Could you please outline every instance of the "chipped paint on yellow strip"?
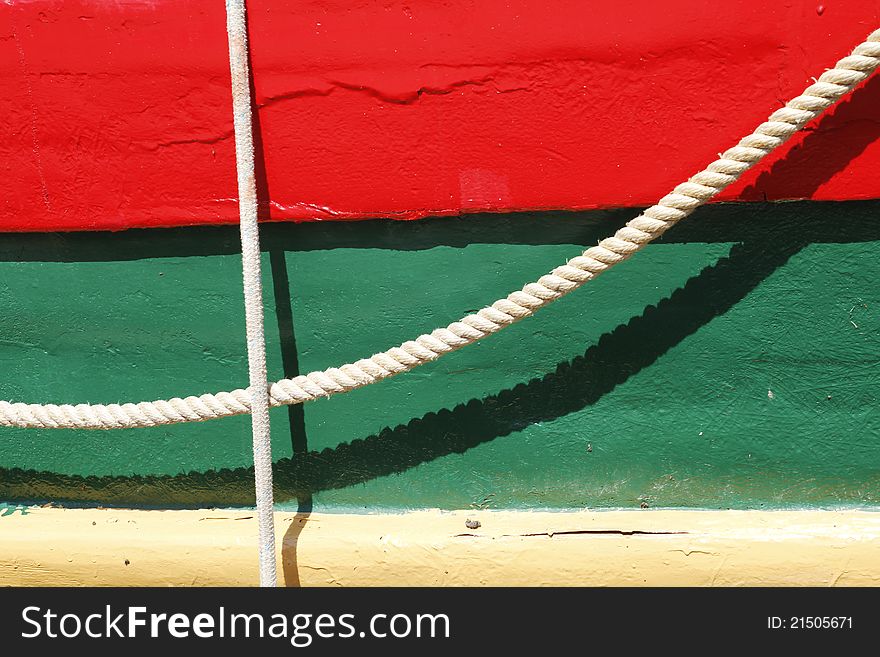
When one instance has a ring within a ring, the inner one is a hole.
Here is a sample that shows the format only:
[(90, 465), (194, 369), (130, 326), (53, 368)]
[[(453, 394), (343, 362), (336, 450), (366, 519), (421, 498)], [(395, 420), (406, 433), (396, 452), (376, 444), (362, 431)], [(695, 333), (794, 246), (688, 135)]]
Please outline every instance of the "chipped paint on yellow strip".
[[(378, 585), (472, 586), (543, 585), (774, 585), (880, 585), (880, 513), (869, 511), (723, 511), (643, 510), (639, 511), (559, 512), (426, 511), (401, 514), (368, 515), (276, 513), (280, 580), (289, 585), (369, 586)], [(0, 518), (0, 585), (256, 585), (258, 578), (255, 517), (250, 512), (217, 510), (158, 511), (102, 509), (56, 509), (33, 507)], [(468, 519), (481, 522), (477, 529), (465, 526)]]

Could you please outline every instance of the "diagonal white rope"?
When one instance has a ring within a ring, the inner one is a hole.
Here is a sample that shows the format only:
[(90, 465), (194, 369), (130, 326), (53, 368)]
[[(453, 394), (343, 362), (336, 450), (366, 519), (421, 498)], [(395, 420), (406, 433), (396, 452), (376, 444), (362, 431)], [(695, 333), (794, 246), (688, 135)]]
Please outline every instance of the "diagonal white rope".
[(258, 215), (255, 175), (245, 0), (226, 0), (227, 26), (229, 49), (239, 201), (243, 272), (243, 281), (249, 373), (256, 499), (258, 528), (260, 586), (274, 588), (277, 584), (273, 506), (273, 483), (268, 385), (265, 346)]
[[(746, 171), (867, 78), (880, 64), (880, 30), (876, 30), (862, 43), (784, 107), (772, 113), (767, 121), (705, 168), (608, 238), (532, 283), (485, 308), (458, 321), (366, 359), (291, 379), (283, 379), (269, 386), (270, 403), (274, 406), (300, 403), (352, 390), (409, 370), (494, 333), (526, 317), (630, 257), (738, 179)], [(250, 394), (245, 390), (134, 404), (80, 405), (29, 404), (0, 401), (0, 426), (104, 429), (144, 427), (225, 417), (250, 412)]]

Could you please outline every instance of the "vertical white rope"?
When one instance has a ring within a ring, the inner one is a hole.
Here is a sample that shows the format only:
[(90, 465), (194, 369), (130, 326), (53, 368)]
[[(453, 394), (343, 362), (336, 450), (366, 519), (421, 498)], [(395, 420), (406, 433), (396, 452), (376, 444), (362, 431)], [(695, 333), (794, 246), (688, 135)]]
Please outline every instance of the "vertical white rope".
[(243, 283), (245, 308), (255, 475), (256, 500), (259, 531), (259, 554), (260, 586), (274, 588), (277, 584), (273, 506), (273, 492), (268, 383), (266, 364), (255, 169), (245, 5), (245, 0), (226, 0), (227, 28), (229, 47), (239, 201), (243, 270)]

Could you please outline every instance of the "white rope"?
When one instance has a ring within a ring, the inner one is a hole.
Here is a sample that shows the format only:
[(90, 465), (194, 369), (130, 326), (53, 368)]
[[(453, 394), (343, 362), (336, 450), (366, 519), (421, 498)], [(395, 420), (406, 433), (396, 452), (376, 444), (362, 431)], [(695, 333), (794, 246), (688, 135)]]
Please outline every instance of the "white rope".
[(249, 373), (249, 400), (251, 408), (256, 499), (258, 525), (260, 586), (275, 587), (277, 583), (273, 505), (272, 463), (268, 387), (265, 346), (257, 197), (255, 179), (254, 153), (245, 5), (245, 0), (226, 0), (226, 6), (234, 121), (243, 269), (243, 281)]
[[(798, 96), (770, 115), (769, 119), (716, 160), (608, 238), (539, 279), (474, 314), (367, 359), (273, 383), (269, 388), (271, 406), (302, 403), (359, 388), (411, 369), (492, 334), (542, 308), (634, 254), (738, 179), (741, 175), (865, 79), (880, 65), (880, 30), (876, 31)], [(106, 429), (144, 427), (233, 416), (250, 412), (249, 392), (240, 390), (135, 404), (77, 405), (32, 404), (0, 402), (0, 425), (21, 427)]]

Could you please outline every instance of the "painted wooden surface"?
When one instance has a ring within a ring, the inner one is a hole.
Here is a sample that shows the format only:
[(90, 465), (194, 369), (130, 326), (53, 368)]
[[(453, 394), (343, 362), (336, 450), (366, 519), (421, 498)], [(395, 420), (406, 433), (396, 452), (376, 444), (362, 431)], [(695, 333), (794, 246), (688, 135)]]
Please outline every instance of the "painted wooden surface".
[[(285, 509), (314, 505), (314, 509), (641, 507), (755, 508), (877, 504), (880, 499), (880, 417), (877, 398), (880, 351), (880, 230), (878, 202), (803, 203), (716, 205), (702, 210), (628, 262), (531, 318), (487, 340), (408, 374), (348, 394), (273, 413), (277, 498)], [(234, 226), (83, 234), (5, 234), (0, 241), (0, 358), (3, 398), (34, 402), (119, 402), (230, 389), (247, 381), (237, 235)], [(270, 225), (265, 228), (265, 278), (270, 375), (275, 378), (339, 364), (373, 353), (458, 317), (537, 277), (619, 226), (634, 210), (372, 222)], [(249, 418), (123, 432), (0, 430), (0, 499), (74, 500), (110, 504), (216, 506), (253, 504)]]
[[(876, 556), (880, 530), (880, 513), (865, 511), (635, 511), (568, 512), (564, 513), (464, 511), (449, 513), (426, 511), (403, 514), (344, 514), (276, 513), (275, 520), (279, 582), (284, 586), (878, 586), (880, 567)], [(0, 586), (254, 586), (258, 580), (253, 543), (257, 528), (253, 513), (217, 509), (162, 511), (87, 509), (5, 508), (0, 503)], [(464, 526), (468, 518), (479, 518), (482, 526), (473, 530)]]
[[(874, 0), (766, 2), (741, 0), (706, 6), (685, 1), (585, 2), (578, 0), (446, 0), (439, 2), (321, 0), (287, 3), (276, 0), (249, 0), (263, 216), (278, 219), (332, 220), (381, 216), (408, 218), (489, 210), (577, 209), (650, 204), (734, 143), (880, 24), (880, 5)], [(236, 220), (231, 111), (223, 9), (221, 0), (10, 0), (0, 5), (0, 231), (105, 229), (227, 222)], [(880, 81), (875, 81), (725, 195), (727, 199), (862, 199), (880, 196), (878, 120)]]

